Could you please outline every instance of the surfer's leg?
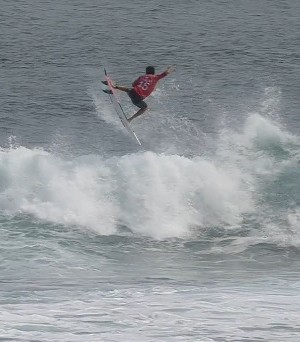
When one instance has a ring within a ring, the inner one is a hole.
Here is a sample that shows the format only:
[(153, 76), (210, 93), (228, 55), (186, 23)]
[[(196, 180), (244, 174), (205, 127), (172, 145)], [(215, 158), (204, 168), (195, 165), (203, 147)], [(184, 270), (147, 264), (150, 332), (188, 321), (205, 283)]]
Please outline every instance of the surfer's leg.
[(143, 114), (147, 109), (147, 104), (145, 108), (140, 108), (137, 113), (135, 113), (132, 117), (128, 118), (129, 123), (130, 122), (137, 117)]
[(143, 114), (147, 109), (147, 104), (144, 102), (142, 97), (136, 93), (134, 89), (129, 89), (131, 90), (127, 93), (131, 100), (133, 104), (139, 108), (140, 108), (133, 116), (128, 119), (129, 122), (133, 120), (135, 118)]
[(134, 105), (140, 108), (133, 116), (128, 119), (129, 122), (133, 120), (135, 118), (143, 114), (148, 108), (148, 107), (145, 101), (141, 100), (138, 102), (133, 102)]

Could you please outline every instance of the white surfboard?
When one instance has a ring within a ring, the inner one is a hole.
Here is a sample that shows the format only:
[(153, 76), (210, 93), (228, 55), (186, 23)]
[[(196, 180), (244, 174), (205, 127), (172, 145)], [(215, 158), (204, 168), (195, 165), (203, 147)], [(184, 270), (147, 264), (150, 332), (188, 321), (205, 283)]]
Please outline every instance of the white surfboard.
[(111, 94), (109, 94), (110, 98), (111, 101), (115, 109), (115, 110), (123, 125), (133, 138), (137, 141), (139, 145), (142, 145), (133, 129), (131, 127), (128, 121), (124, 111), (115, 93), (115, 90), (112, 85), (112, 81), (108, 75), (105, 68), (104, 68), (105, 78), (107, 82), (107, 85), (111, 91)]

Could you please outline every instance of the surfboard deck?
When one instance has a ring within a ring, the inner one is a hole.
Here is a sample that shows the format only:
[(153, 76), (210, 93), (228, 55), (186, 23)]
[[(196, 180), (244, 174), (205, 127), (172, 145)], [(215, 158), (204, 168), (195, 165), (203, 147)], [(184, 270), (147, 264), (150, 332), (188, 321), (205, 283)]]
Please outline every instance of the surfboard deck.
[(141, 147), (141, 143), (133, 129), (132, 129), (124, 111), (115, 93), (115, 90), (112, 85), (113, 83), (112, 79), (108, 76), (106, 69), (104, 69), (105, 79), (106, 80), (109, 91), (103, 91), (108, 94), (115, 110), (120, 120), (125, 128), (129, 133), (138, 143)]

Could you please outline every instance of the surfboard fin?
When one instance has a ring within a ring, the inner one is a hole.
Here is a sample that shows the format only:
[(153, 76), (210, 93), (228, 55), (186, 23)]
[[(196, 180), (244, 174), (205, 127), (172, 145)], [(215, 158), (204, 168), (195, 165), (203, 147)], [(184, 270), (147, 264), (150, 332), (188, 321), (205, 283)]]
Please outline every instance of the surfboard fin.
[(103, 89), (102, 91), (105, 93), (109, 94), (113, 94), (112, 90), (108, 89)]

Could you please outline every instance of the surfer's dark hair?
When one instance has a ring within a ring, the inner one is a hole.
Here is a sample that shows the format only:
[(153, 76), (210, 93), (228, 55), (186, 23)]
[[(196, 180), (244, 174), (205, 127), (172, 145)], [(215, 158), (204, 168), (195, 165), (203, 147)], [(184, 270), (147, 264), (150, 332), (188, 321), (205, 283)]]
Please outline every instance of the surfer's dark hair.
[(155, 74), (155, 68), (152, 66), (147, 66), (146, 69), (146, 74)]

